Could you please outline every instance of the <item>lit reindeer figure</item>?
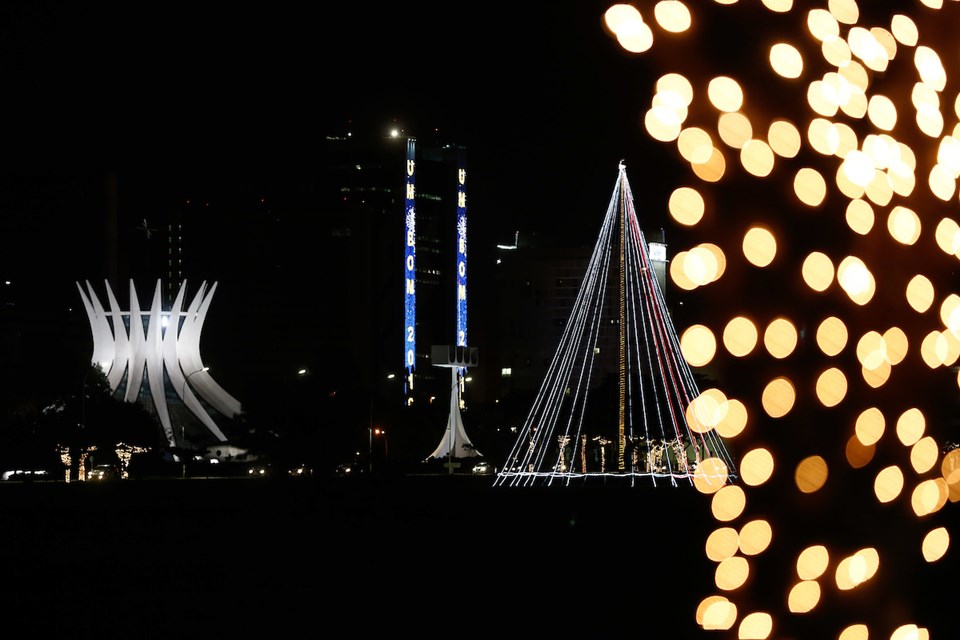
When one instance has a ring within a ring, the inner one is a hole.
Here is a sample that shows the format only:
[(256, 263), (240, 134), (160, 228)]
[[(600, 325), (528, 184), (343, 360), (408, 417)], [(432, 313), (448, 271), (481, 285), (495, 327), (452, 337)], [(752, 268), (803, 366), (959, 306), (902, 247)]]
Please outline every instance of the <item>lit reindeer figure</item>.
[(567, 472), (567, 465), (565, 459), (565, 450), (571, 438), (569, 435), (558, 436), (559, 454), (559, 459), (557, 467), (558, 472)]
[(677, 462), (677, 468), (676, 473), (685, 474), (688, 472), (688, 461), (686, 455), (686, 451), (682, 439), (678, 437), (677, 439), (671, 442), (671, 444), (674, 450)]
[(605, 472), (606, 468), (606, 445), (612, 444), (612, 440), (607, 439), (602, 436), (597, 436), (593, 438), (593, 441), (597, 442), (600, 448), (601, 464), (601, 473)]
[(581, 436), (581, 471), (585, 474), (587, 471), (587, 462), (586, 453), (588, 438), (585, 434)]
[(629, 436), (628, 439), (631, 446), (631, 467), (634, 472), (638, 471), (641, 464), (639, 452), (640, 448), (645, 444), (645, 438), (641, 436)]
[(650, 472), (660, 472), (664, 471), (663, 460), (665, 448), (665, 445), (656, 440), (650, 440), (648, 444), (648, 468)]

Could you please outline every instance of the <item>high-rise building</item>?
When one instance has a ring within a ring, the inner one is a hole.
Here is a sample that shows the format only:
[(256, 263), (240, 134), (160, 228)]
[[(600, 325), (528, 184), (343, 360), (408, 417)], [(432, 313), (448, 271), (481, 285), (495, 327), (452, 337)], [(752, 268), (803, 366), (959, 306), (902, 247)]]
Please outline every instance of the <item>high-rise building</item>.
[[(489, 362), (492, 372), (500, 376), (499, 393), (504, 400), (515, 399), (522, 402), (531, 397), (538, 389), (559, 345), (577, 299), (595, 247), (589, 244), (574, 245), (540, 244), (518, 239), (515, 244), (497, 246), (496, 282), (501, 310), (498, 316), (498, 348), (494, 350), (496, 360)], [(598, 385), (616, 377), (619, 365), (618, 338), (620, 332), (616, 310), (619, 301), (615, 295), (611, 294), (602, 299), (604, 324), (599, 327), (596, 351), (596, 373), (592, 382)], [(649, 243), (651, 262), (662, 290), (666, 297), (666, 246), (662, 241), (662, 233), (656, 233), (657, 241)], [(511, 418), (522, 421), (525, 415), (518, 413)], [(512, 318), (523, 318), (524, 322), (515, 322)]]
[[(350, 359), (357, 364), (371, 399), (371, 421), (394, 419), (398, 424), (416, 422), (415, 416), (433, 416), (448, 409), (450, 372), (431, 365), (431, 346), (465, 344), (468, 339), (467, 306), (467, 183), (466, 148), (455, 144), (426, 143), (410, 135), (351, 131), (350, 135), (332, 136), (326, 140), (324, 180), (332, 197), (326, 206), (331, 223), (329, 242), (331, 265), (337, 269), (339, 292), (331, 299), (349, 301), (342, 314), (326, 319), (333, 335), (350, 336)], [(436, 438), (424, 422), (426, 442)], [(410, 440), (418, 441), (423, 434), (409, 433)]]

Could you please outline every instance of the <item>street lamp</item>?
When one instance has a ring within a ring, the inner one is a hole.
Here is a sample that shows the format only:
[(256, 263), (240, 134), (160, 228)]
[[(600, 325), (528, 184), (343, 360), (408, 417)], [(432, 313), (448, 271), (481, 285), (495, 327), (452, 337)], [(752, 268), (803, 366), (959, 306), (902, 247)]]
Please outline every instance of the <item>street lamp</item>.
[[(374, 435), (384, 435), (384, 458), (387, 458), (386, 441), (386, 434), (385, 430), (374, 426), (374, 409), (375, 397), (378, 390), (378, 385), (375, 381), (371, 388), (370, 395), (370, 411), (368, 431), (368, 473), (372, 473), (373, 469), (373, 441)], [(386, 377), (387, 380), (392, 380), (396, 377), (396, 373), (389, 373)]]
[(385, 461), (388, 457), (387, 433), (384, 429), (380, 428), (375, 428), (374, 435), (383, 437), (384, 445), (384, 457)]
[[(182, 478), (186, 478), (186, 456), (185, 452), (186, 448), (185, 443), (185, 427), (186, 421), (185, 416), (181, 420), (181, 443), (180, 441), (182, 460)], [(187, 384), (190, 378), (197, 373), (210, 370), (208, 365), (192, 372), (185, 377), (183, 384), (182, 392), (181, 396), (184, 402), (186, 406), (186, 390)]]
[(373, 442), (374, 436), (378, 437), (383, 436), (384, 442), (384, 460), (388, 456), (386, 435), (386, 431), (379, 427), (375, 427), (371, 426), (368, 430), (369, 437), (368, 442), (368, 471), (372, 473), (373, 465), (372, 463), (373, 459)]

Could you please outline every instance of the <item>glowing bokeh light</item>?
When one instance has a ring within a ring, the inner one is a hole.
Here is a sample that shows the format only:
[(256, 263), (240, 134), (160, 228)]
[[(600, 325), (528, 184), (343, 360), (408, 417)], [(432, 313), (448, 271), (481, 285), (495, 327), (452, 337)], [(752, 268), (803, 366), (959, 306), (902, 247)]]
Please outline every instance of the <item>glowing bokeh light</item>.
[(750, 486), (757, 486), (762, 484), (769, 480), (773, 472), (774, 466), (774, 462), (772, 454), (766, 448), (757, 448), (746, 453), (741, 460), (740, 465), (740, 476), (744, 483)]
[(904, 331), (898, 327), (891, 327), (882, 336), (886, 349), (886, 360), (892, 365), (896, 365), (903, 361), (906, 356), (909, 349), (909, 341)]
[(733, 556), (738, 551), (740, 543), (738, 531), (731, 527), (722, 527), (715, 530), (708, 536), (705, 547), (706, 557), (711, 560), (718, 563)]
[(798, 489), (803, 493), (812, 493), (821, 489), (826, 482), (828, 475), (828, 466), (826, 460), (820, 456), (815, 455), (803, 459), (797, 466), (794, 476), (795, 483)]
[(691, 15), (689, 9), (681, 2), (677, 0), (662, 0), (654, 6), (654, 17), (658, 24), (666, 31), (673, 33), (681, 33), (689, 29), (691, 25)]
[(706, 494), (715, 494), (721, 490), (726, 484), (728, 476), (728, 470), (726, 465), (721, 459), (712, 457), (703, 460), (695, 467), (693, 476), (694, 486), (700, 492)]
[[(926, 629), (919, 627), (915, 624), (914, 623), (903, 625), (894, 630), (890, 637), (890, 640), (929, 640), (929, 636)], [(934, 4), (938, 4), (943, 0), (920, 0), (920, 2), (929, 6)]]
[(875, 216), (872, 208), (868, 202), (858, 198), (851, 200), (847, 206), (845, 213), (846, 221), (850, 229), (861, 235), (865, 235), (869, 233), (873, 227)]
[[(794, 158), (798, 154), (801, 147), (802, 140), (799, 131), (791, 122), (781, 119), (772, 121), (768, 129), (768, 143), (773, 151), (778, 155), (785, 158)], [(746, 138), (741, 141), (739, 149), (749, 139), (752, 132), (749, 132)]]
[(885, 430), (885, 419), (883, 414), (877, 407), (871, 407), (861, 412), (856, 420), (855, 429), (856, 435), (860, 442), (867, 446), (875, 444), (879, 441)]
[(835, 579), (837, 587), (841, 590), (851, 590), (871, 579), (875, 574), (879, 566), (879, 557), (873, 548), (865, 548), (852, 555), (841, 560), (835, 571)]
[(945, 453), (941, 466), (941, 475), (948, 484), (960, 484), (960, 448), (953, 448)]
[(718, 589), (722, 591), (732, 591), (741, 588), (748, 578), (750, 573), (748, 560), (741, 556), (733, 556), (720, 562), (715, 570), (715, 583)]
[(818, 326), (816, 333), (816, 339), (818, 346), (825, 355), (830, 356), (835, 356), (842, 352), (846, 345), (848, 338), (848, 334), (846, 326), (839, 318), (832, 316), (824, 319)]
[(677, 145), (682, 157), (692, 164), (703, 164), (709, 162), (713, 154), (714, 147), (709, 133), (698, 127), (690, 127), (682, 130), (677, 139)]
[(717, 345), (715, 336), (709, 328), (703, 325), (693, 325), (683, 332), (680, 343), (682, 353), (689, 364), (694, 367), (702, 367), (709, 363), (715, 355)]
[(827, 191), (826, 182), (820, 173), (814, 169), (808, 167), (804, 167), (799, 170), (795, 176), (794, 183), (794, 192), (799, 200), (804, 204), (810, 207), (819, 207), (823, 202), (826, 196)]
[(727, 409), (724, 417), (716, 427), (717, 434), (724, 438), (734, 438), (740, 435), (746, 427), (748, 416), (746, 407), (741, 401), (734, 399), (729, 399), (726, 405)]
[(915, 514), (919, 517), (927, 516), (940, 510), (946, 503), (948, 499), (949, 490), (945, 482), (941, 477), (936, 479), (925, 480), (917, 485), (911, 495), (911, 506)]
[(794, 324), (789, 320), (785, 318), (775, 318), (767, 327), (764, 333), (764, 345), (770, 355), (778, 359), (784, 359), (794, 352), (798, 342), (798, 333)]
[(803, 71), (803, 59), (801, 54), (797, 48), (790, 44), (786, 43), (777, 43), (772, 46), (769, 53), (769, 61), (772, 68), (777, 74), (785, 78), (792, 79), (799, 78)]
[(846, 395), (847, 391), (847, 381), (846, 377), (841, 370), (835, 367), (831, 367), (820, 374), (817, 379), (816, 384), (816, 393), (817, 397), (822, 404), (827, 407), (833, 407), (840, 403)]
[(706, 630), (726, 630), (731, 628), (737, 619), (737, 609), (735, 604), (722, 596), (709, 596), (703, 600), (697, 608), (696, 617), (697, 622)]
[(796, 564), (796, 569), (798, 577), (802, 580), (814, 580), (820, 577), (827, 570), (829, 563), (829, 553), (825, 546), (821, 545), (814, 545), (804, 549), (798, 556)]
[(769, 637), (773, 627), (773, 618), (769, 613), (763, 612), (753, 612), (744, 617), (738, 628), (738, 640), (765, 640)]
[(906, 296), (908, 303), (913, 309), (919, 313), (923, 313), (927, 311), (933, 303), (935, 294), (932, 282), (925, 276), (921, 274), (917, 274), (909, 281), (906, 291)]
[(730, 354), (739, 357), (743, 357), (752, 352), (756, 345), (758, 340), (758, 330), (755, 324), (749, 319), (741, 315), (730, 320), (725, 327), (722, 338), (724, 345)]
[(840, 285), (846, 292), (851, 300), (861, 306), (867, 304), (874, 296), (876, 285), (873, 275), (861, 259), (854, 256), (848, 256), (841, 261), (837, 271), (838, 280)]
[(756, 266), (761, 267), (765, 267), (770, 265), (776, 255), (777, 245), (776, 240), (770, 230), (763, 227), (755, 226), (749, 229), (744, 236), (742, 247), (743, 253), (747, 260)]
[(713, 495), (711, 503), (711, 510), (713, 515), (718, 521), (727, 522), (734, 520), (742, 514), (746, 504), (746, 495), (743, 488), (738, 485), (729, 484), (716, 491)]
[(790, 380), (784, 377), (777, 377), (766, 385), (762, 393), (762, 404), (765, 411), (770, 417), (777, 418), (781, 418), (788, 414), (793, 407), (796, 399), (795, 390), (793, 385)]
[(908, 208), (898, 205), (893, 208), (888, 217), (888, 230), (891, 236), (897, 241), (906, 245), (911, 245), (915, 243), (920, 236), (921, 228), (920, 220), (916, 213)]
[(853, 624), (843, 629), (837, 640), (869, 640), (869, 632), (868, 627), (864, 624)]
[(902, 444), (908, 447), (916, 443), (924, 434), (926, 426), (926, 421), (922, 412), (919, 408), (913, 407), (903, 412), (897, 420), (896, 429), (896, 433)]
[(848, 438), (845, 448), (845, 456), (849, 465), (856, 470), (864, 467), (872, 461), (876, 450), (875, 445), (864, 445), (855, 435)]
[(882, 503), (887, 503), (892, 501), (900, 495), (903, 489), (904, 483), (904, 477), (902, 472), (897, 466), (893, 465), (884, 468), (877, 473), (874, 482), (874, 492), (878, 500)]
[(939, 448), (937, 443), (931, 436), (926, 436), (917, 441), (911, 448), (910, 457), (910, 461), (915, 473), (922, 474), (930, 470), (936, 465), (939, 455)]
[(662, 142), (668, 142), (676, 140), (679, 136), (681, 131), (682, 121), (675, 111), (665, 106), (653, 106), (646, 113), (644, 121), (647, 132), (655, 139)]
[(923, 558), (929, 563), (937, 562), (944, 556), (949, 548), (950, 538), (948, 530), (944, 527), (939, 527), (927, 533), (924, 538), (921, 546)]
[(691, 429), (696, 433), (705, 433), (712, 429), (724, 419), (728, 406), (727, 398), (723, 392), (715, 388), (705, 390), (689, 403), (686, 413), (686, 417)]
[(606, 26), (613, 32), (619, 44), (626, 50), (633, 53), (642, 53), (650, 49), (653, 44), (653, 35), (649, 26), (644, 22), (640, 13), (632, 5), (624, 4), (616, 4), (606, 11), (604, 17)]
[(833, 282), (834, 278), (834, 267), (832, 262), (828, 256), (821, 252), (815, 251), (808, 255), (804, 261), (801, 270), (804, 281), (809, 287), (815, 291), (821, 292), (826, 291)]
[(772, 540), (773, 533), (772, 528), (768, 521), (763, 519), (756, 519), (745, 524), (741, 529), (739, 533), (739, 546), (741, 553), (747, 556), (755, 556), (760, 554), (768, 548)]
[(671, 215), (677, 222), (686, 226), (691, 226), (697, 224), (703, 217), (705, 210), (705, 204), (702, 196), (697, 190), (690, 187), (679, 187), (672, 192), (668, 202), (668, 209)]
[(721, 139), (726, 145), (734, 149), (741, 149), (748, 140), (752, 139), (753, 131), (750, 121), (745, 115), (739, 112), (722, 112), (718, 119), (718, 132)]
[(771, 173), (774, 167), (775, 159), (775, 155), (772, 149), (765, 141), (757, 139), (751, 139), (744, 143), (740, 151), (740, 158), (741, 164), (748, 173), (758, 177), (766, 177)]
[(712, 105), (720, 111), (727, 112), (735, 112), (740, 110), (743, 104), (744, 97), (742, 89), (737, 81), (731, 77), (723, 76), (719, 76), (712, 79), (708, 85), (708, 97)]
[(788, 610), (793, 613), (806, 613), (814, 609), (820, 600), (821, 592), (819, 583), (815, 581), (802, 581), (793, 586), (790, 591), (788, 597)]

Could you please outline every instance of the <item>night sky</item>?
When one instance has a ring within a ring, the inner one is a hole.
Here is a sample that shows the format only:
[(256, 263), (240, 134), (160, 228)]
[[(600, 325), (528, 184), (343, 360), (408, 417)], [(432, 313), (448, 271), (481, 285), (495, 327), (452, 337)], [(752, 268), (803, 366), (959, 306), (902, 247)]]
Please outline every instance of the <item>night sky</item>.
[(343, 3), (321, 11), (256, 3), (222, 12), (180, 2), (149, 9), (109, 2), (94, 8), (36, 6), (28, 2), (10, 2), (1, 10), (0, 53), (7, 125), (0, 157), (7, 167), (55, 171), (82, 171), (109, 166), (155, 175), (157, 190), (180, 172), (231, 173), (239, 169), (268, 170), (301, 164), (324, 136), (348, 122), (396, 121), (408, 133), (426, 139), (434, 135), (467, 146), (477, 177), (477, 197), (498, 210), (505, 198), (512, 199), (510, 215), (554, 217), (554, 206), (574, 196), (604, 207), (620, 159), (637, 153), (643, 138), (638, 126), (642, 83), (627, 71), (628, 58), (602, 28), (603, 3), (589, 2), (532, 7), (493, 3), (456, 3), (439, 15), (425, 3), (374, 5)]
[(222, 10), (175, 2), (151, 9), (113, 2), (85, 8), (13, 1), (0, 8), (0, 71), (4, 93), (4, 134), (0, 150), (0, 197), (5, 211), (0, 232), (0, 268), (8, 279), (64, 291), (102, 259), (87, 248), (103, 241), (102, 213), (106, 206), (102, 175), (113, 170), (122, 177), (121, 217), (138, 220), (170, 202), (213, 184), (220, 193), (251, 191), (281, 175), (308, 172), (324, 137), (357, 128), (384, 131), (395, 125), (421, 140), (464, 145), (469, 150), (471, 238), (475, 251), (512, 240), (517, 232), (537, 236), (563, 232), (565, 242), (592, 243), (616, 180), (619, 160), (634, 168), (634, 189), (653, 188), (650, 229), (663, 226), (665, 151), (643, 134), (639, 115), (653, 76), (617, 46), (602, 25), (604, 2), (580, 2), (532, 6), (503, 3), (457, 3), (438, 14), (428, 4), (376, 5), (346, 3), (321, 10), (263, 3)]

